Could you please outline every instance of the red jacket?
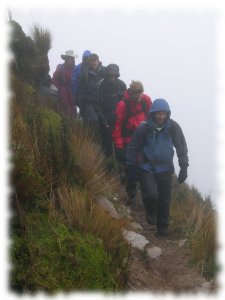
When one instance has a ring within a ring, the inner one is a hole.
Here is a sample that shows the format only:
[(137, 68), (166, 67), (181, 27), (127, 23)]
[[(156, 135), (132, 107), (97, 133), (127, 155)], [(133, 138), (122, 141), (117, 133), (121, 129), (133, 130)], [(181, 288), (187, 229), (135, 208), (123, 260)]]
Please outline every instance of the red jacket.
[(67, 112), (72, 114), (76, 113), (75, 103), (72, 95), (71, 84), (72, 73), (75, 67), (75, 65), (71, 66), (69, 66), (65, 64), (61, 64), (57, 66), (56, 70), (53, 75), (52, 79), (52, 83), (58, 88), (59, 93), (59, 97), (63, 104)]
[[(126, 118), (126, 114), (127, 106), (124, 100), (119, 101), (116, 108), (116, 118), (115, 127), (112, 133), (113, 138), (114, 142), (116, 148), (122, 149), (130, 143), (133, 134), (135, 130), (141, 123), (141, 122), (146, 120), (150, 109), (152, 104), (151, 98), (147, 94), (142, 94), (141, 100), (137, 103), (131, 99), (127, 90), (124, 95), (124, 99), (127, 101), (130, 101), (130, 117)], [(143, 100), (145, 103), (145, 105), (142, 104)], [(125, 125), (126, 122), (126, 127)], [(124, 128), (125, 127), (125, 131)]]

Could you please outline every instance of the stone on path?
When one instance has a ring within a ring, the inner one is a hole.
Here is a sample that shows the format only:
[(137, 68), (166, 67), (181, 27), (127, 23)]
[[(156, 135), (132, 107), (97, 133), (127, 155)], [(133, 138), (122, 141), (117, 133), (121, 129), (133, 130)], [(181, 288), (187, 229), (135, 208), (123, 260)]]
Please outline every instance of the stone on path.
[(123, 230), (123, 234), (125, 238), (131, 245), (131, 246), (139, 249), (142, 250), (144, 249), (145, 245), (147, 245), (149, 242), (144, 236), (137, 233), (133, 231), (129, 231), (125, 229)]
[(143, 228), (139, 223), (133, 222), (131, 223), (130, 224), (130, 228), (138, 232), (144, 231), (143, 230)]
[(147, 253), (150, 257), (156, 259), (154, 258), (159, 258), (162, 254), (162, 249), (159, 247), (151, 247), (153, 248), (148, 248), (147, 251)]

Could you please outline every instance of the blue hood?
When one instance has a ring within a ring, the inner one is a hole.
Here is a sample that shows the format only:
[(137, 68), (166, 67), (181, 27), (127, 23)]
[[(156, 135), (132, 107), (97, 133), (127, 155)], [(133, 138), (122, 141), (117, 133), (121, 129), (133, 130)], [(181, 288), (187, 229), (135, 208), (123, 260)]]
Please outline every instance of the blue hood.
[(149, 113), (159, 112), (163, 111), (161, 112), (168, 112), (170, 116), (171, 112), (169, 105), (167, 101), (163, 99), (157, 99), (155, 100), (154, 100)]
[(89, 57), (91, 55), (91, 51), (89, 50), (85, 50), (82, 56), (82, 58), (87, 57)]

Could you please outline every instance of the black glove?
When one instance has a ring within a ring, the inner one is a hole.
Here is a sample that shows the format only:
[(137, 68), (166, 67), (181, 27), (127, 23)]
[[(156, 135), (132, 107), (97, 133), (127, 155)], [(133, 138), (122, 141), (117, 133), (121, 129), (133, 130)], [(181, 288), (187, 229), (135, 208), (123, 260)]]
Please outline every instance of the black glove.
[(123, 148), (116, 148), (115, 150), (116, 158), (117, 158), (119, 162), (124, 163), (125, 163), (125, 149)]
[(181, 168), (178, 176), (178, 181), (180, 184), (184, 182), (186, 180), (187, 176), (187, 168)]

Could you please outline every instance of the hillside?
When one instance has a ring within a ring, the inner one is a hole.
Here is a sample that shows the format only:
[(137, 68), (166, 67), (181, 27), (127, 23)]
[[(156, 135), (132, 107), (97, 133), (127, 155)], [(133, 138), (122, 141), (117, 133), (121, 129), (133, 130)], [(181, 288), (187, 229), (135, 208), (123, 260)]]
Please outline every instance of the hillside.
[[(11, 244), (10, 255), (11, 269), (9, 283), (13, 292), (22, 293), (34, 293), (42, 291), (52, 294), (62, 291), (68, 292), (81, 291), (122, 292), (127, 291), (178, 292), (215, 291), (217, 270), (216, 251), (217, 247), (216, 234), (216, 212), (210, 198), (203, 200), (198, 191), (185, 184), (180, 185), (174, 184), (173, 191), (173, 200), (171, 204), (171, 225), (173, 232), (169, 238), (156, 238), (152, 227), (146, 223), (143, 207), (139, 194), (138, 202), (131, 208), (127, 207), (124, 188), (119, 181), (114, 159), (106, 160), (92, 131), (84, 125), (81, 119), (72, 118), (66, 115), (55, 98), (40, 93), (40, 82), (36, 78), (47, 78), (48, 72), (38, 73), (39, 62), (31, 67), (23, 48), (29, 46), (30, 51), (40, 55), (39, 40), (26, 37), (19, 26), (15, 24), (22, 39), (14, 39), (18, 33), (11, 38), (15, 42), (12, 47), (17, 55), (10, 69), (10, 78), (12, 94), (10, 101), (10, 144), (12, 169), (10, 180), (13, 192), (10, 201), (12, 217), (9, 223)], [(148, 240), (142, 248), (128, 239), (127, 232), (138, 233)], [(158, 249), (160, 255), (152, 259), (148, 250), (154, 247)], [(47, 54), (50, 44), (44, 46), (43, 59), (47, 62)], [(49, 41), (50, 35), (43, 29), (41, 33)], [(38, 76), (33, 77), (33, 69)]]

